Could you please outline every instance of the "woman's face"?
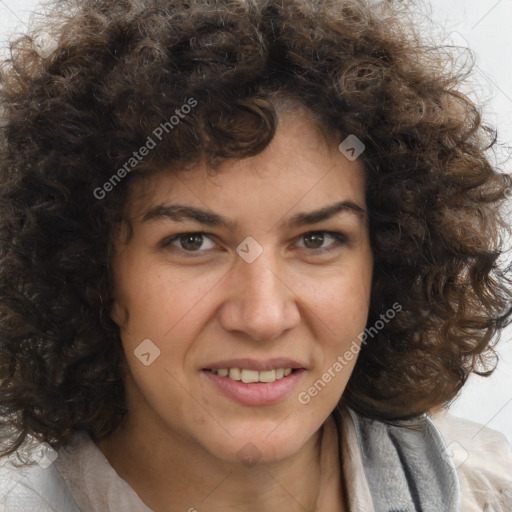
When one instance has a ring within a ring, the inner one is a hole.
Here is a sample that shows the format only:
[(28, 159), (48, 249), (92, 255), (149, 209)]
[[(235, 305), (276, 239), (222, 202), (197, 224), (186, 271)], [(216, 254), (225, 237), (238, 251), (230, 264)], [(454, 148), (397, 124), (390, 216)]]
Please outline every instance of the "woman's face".
[[(167, 435), (191, 444), (226, 463), (253, 460), (277, 461), (296, 453), (316, 432), (339, 401), (357, 359), (343, 357), (348, 350), (357, 353), (358, 335), (364, 330), (369, 306), (372, 265), (365, 201), (365, 182), (362, 162), (347, 160), (334, 144), (329, 146), (306, 115), (299, 112), (283, 115), (271, 145), (258, 156), (224, 163), (217, 174), (208, 176), (203, 164), (180, 172), (158, 173), (136, 187), (128, 208), (134, 231), (128, 240), (123, 232), (118, 240), (113, 264), (115, 275), (115, 300), (112, 315), (120, 330), (127, 361), (126, 387), (130, 412), (128, 418), (151, 435)], [(228, 376), (216, 374), (213, 369), (231, 370)], [(292, 374), (282, 377), (284, 368), (294, 368)]]

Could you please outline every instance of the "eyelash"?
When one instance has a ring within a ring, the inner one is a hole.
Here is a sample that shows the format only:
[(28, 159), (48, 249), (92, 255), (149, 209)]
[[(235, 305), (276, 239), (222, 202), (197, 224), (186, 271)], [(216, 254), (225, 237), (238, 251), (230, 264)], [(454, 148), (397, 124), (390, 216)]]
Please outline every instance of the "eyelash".
[[(312, 234), (326, 234), (334, 238), (334, 242), (325, 248), (309, 249), (306, 247), (300, 249), (305, 249), (314, 254), (326, 254), (344, 245), (348, 242), (346, 235), (338, 232), (328, 231), (323, 231), (311, 231), (301, 234), (299, 238)], [(184, 232), (173, 236), (162, 243), (162, 247), (170, 250), (173, 252), (179, 252), (186, 255), (186, 257), (196, 257), (197, 254), (202, 254), (207, 251), (198, 250), (194, 251), (189, 251), (172, 246), (171, 243), (179, 239), (185, 235), (202, 235), (211, 239), (215, 236), (205, 232)]]

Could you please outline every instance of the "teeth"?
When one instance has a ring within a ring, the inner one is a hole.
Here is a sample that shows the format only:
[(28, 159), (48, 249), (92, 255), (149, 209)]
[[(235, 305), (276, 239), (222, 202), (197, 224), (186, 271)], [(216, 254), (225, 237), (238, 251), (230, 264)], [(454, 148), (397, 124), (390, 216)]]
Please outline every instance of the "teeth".
[(220, 376), (229, 378), (236, 381), (241, 381), (245, 383), (256, 383), (260, 382), (265, 383), (270, 383), (283, 378), (291, 374), (293, 369), (289, 368), (281, 368), (273, 370), (260, 371), (245, 369), (232, 368), (228, 369), (210, 370)]
[(267, 371), (260, 371), (259, 374), (259, 381), (261, 382), (265, 382), (270, 383), (276, 381), (275, 370), (269, 370)]
[(241, 379), (241, 373), (240, 369), (236, 368), (232, 368), (230, 369), (229, 370), (229, 378), (233, 380), (240, 381)]
[(255, 383), (259, 381), (259, 372), (258, 371), (242, 369), (241, 372), (241, 378), (242, 382), (247, 383)]

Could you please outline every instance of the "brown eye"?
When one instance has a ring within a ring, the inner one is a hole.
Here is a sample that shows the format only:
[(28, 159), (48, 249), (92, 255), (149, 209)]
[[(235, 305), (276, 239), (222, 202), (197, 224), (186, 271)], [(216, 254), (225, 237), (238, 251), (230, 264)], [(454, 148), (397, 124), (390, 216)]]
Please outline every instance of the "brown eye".
[(313, 249), (317, 249), (321, 247), (324, 241), (324, 237), (322, 233), (309, 233), (305, 235), (304, 236), (305, 246), (308, 248)]
[(215, 245), (207, 234), (200, 232), (196, 232), (192, 233), (182, 233), (174, 236), (163, 243), (162, 247), (185, 253), (196, 253), (201, 254), (214, 247)]
[(185, 234), (180, 236), (179, 240), (183, 249), (187, 250), (194, 251), (200, 248), (203, 242), (203, 238), (202, 234), (195, 233), (193, 234)]
[[(317, 231), (315, 232), (309, 232), (302, 235), (299, 239), (304, 240), (304, 245), (300, 245), (298, 246), (304, 249), (310, 249), (313, 254), (327, 253), (334, 250), (338, 249), (347, 244), (348, 240), (344, 234), (338, 232), (322, 231)], [(327, 245), (322, 245), (326, 242), (331, 242)]]

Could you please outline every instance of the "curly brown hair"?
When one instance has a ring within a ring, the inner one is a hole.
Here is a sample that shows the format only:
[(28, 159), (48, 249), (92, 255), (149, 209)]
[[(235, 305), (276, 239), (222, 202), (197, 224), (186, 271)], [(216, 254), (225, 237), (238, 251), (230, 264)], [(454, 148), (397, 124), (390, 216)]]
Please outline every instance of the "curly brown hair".
[[(491, 373), (499, 331), (510, 322), (510, 281), (500, 257), (504, 254), (503, 233), (508, 233), (502, 209), (511, 180), (485, 153), (498, 143), (495, 129), (483, 123), (480, 109), (460, 91), (469, 69), (456, 70), (454, 53), (421, 37), (412, 16), (417, 6), (403, 2), (350, 0), (72, 0), (56, 3), (40, 25), (10, 43), (10, 55), (1, 63), (0, 185), (0, 404), (3, 428), (18, 432), (2, 453), (12, 453), (30, 433), (55, 446), (66, 444), (76, 430), (85, 430), (96, 440), (111, 434), (127, 412), (121, 368), (124, 358), (118, 327), (110, 318), (112, 281), (111, 264), (114, 234), (124, 218), (129, 192), (135, 180), (165, 168), (206, 159), (214, 169), (226, 159), (248, 157), (263, 151), (272, 139), (278, 123), (277, 106), (289, 103), (307, 108), (331, 137), (339, 142), (352, 133), (367, 147), (360, 157), (367, 173), (367, 201), (374, 268), (369, 327), (398, 301), (403, 310), (363, 347), (342, 400), (361, 413), (385, 421), (410, 418), (452, 401), (471, 372)], [(119, 171), (161, 123), (192, 99), (198, 103), (176, 126), (163, 131), (160, 143), (128, 173)], [(36, 46), (36, 35), (48, 32), (56, 41), (53, 51)]]

